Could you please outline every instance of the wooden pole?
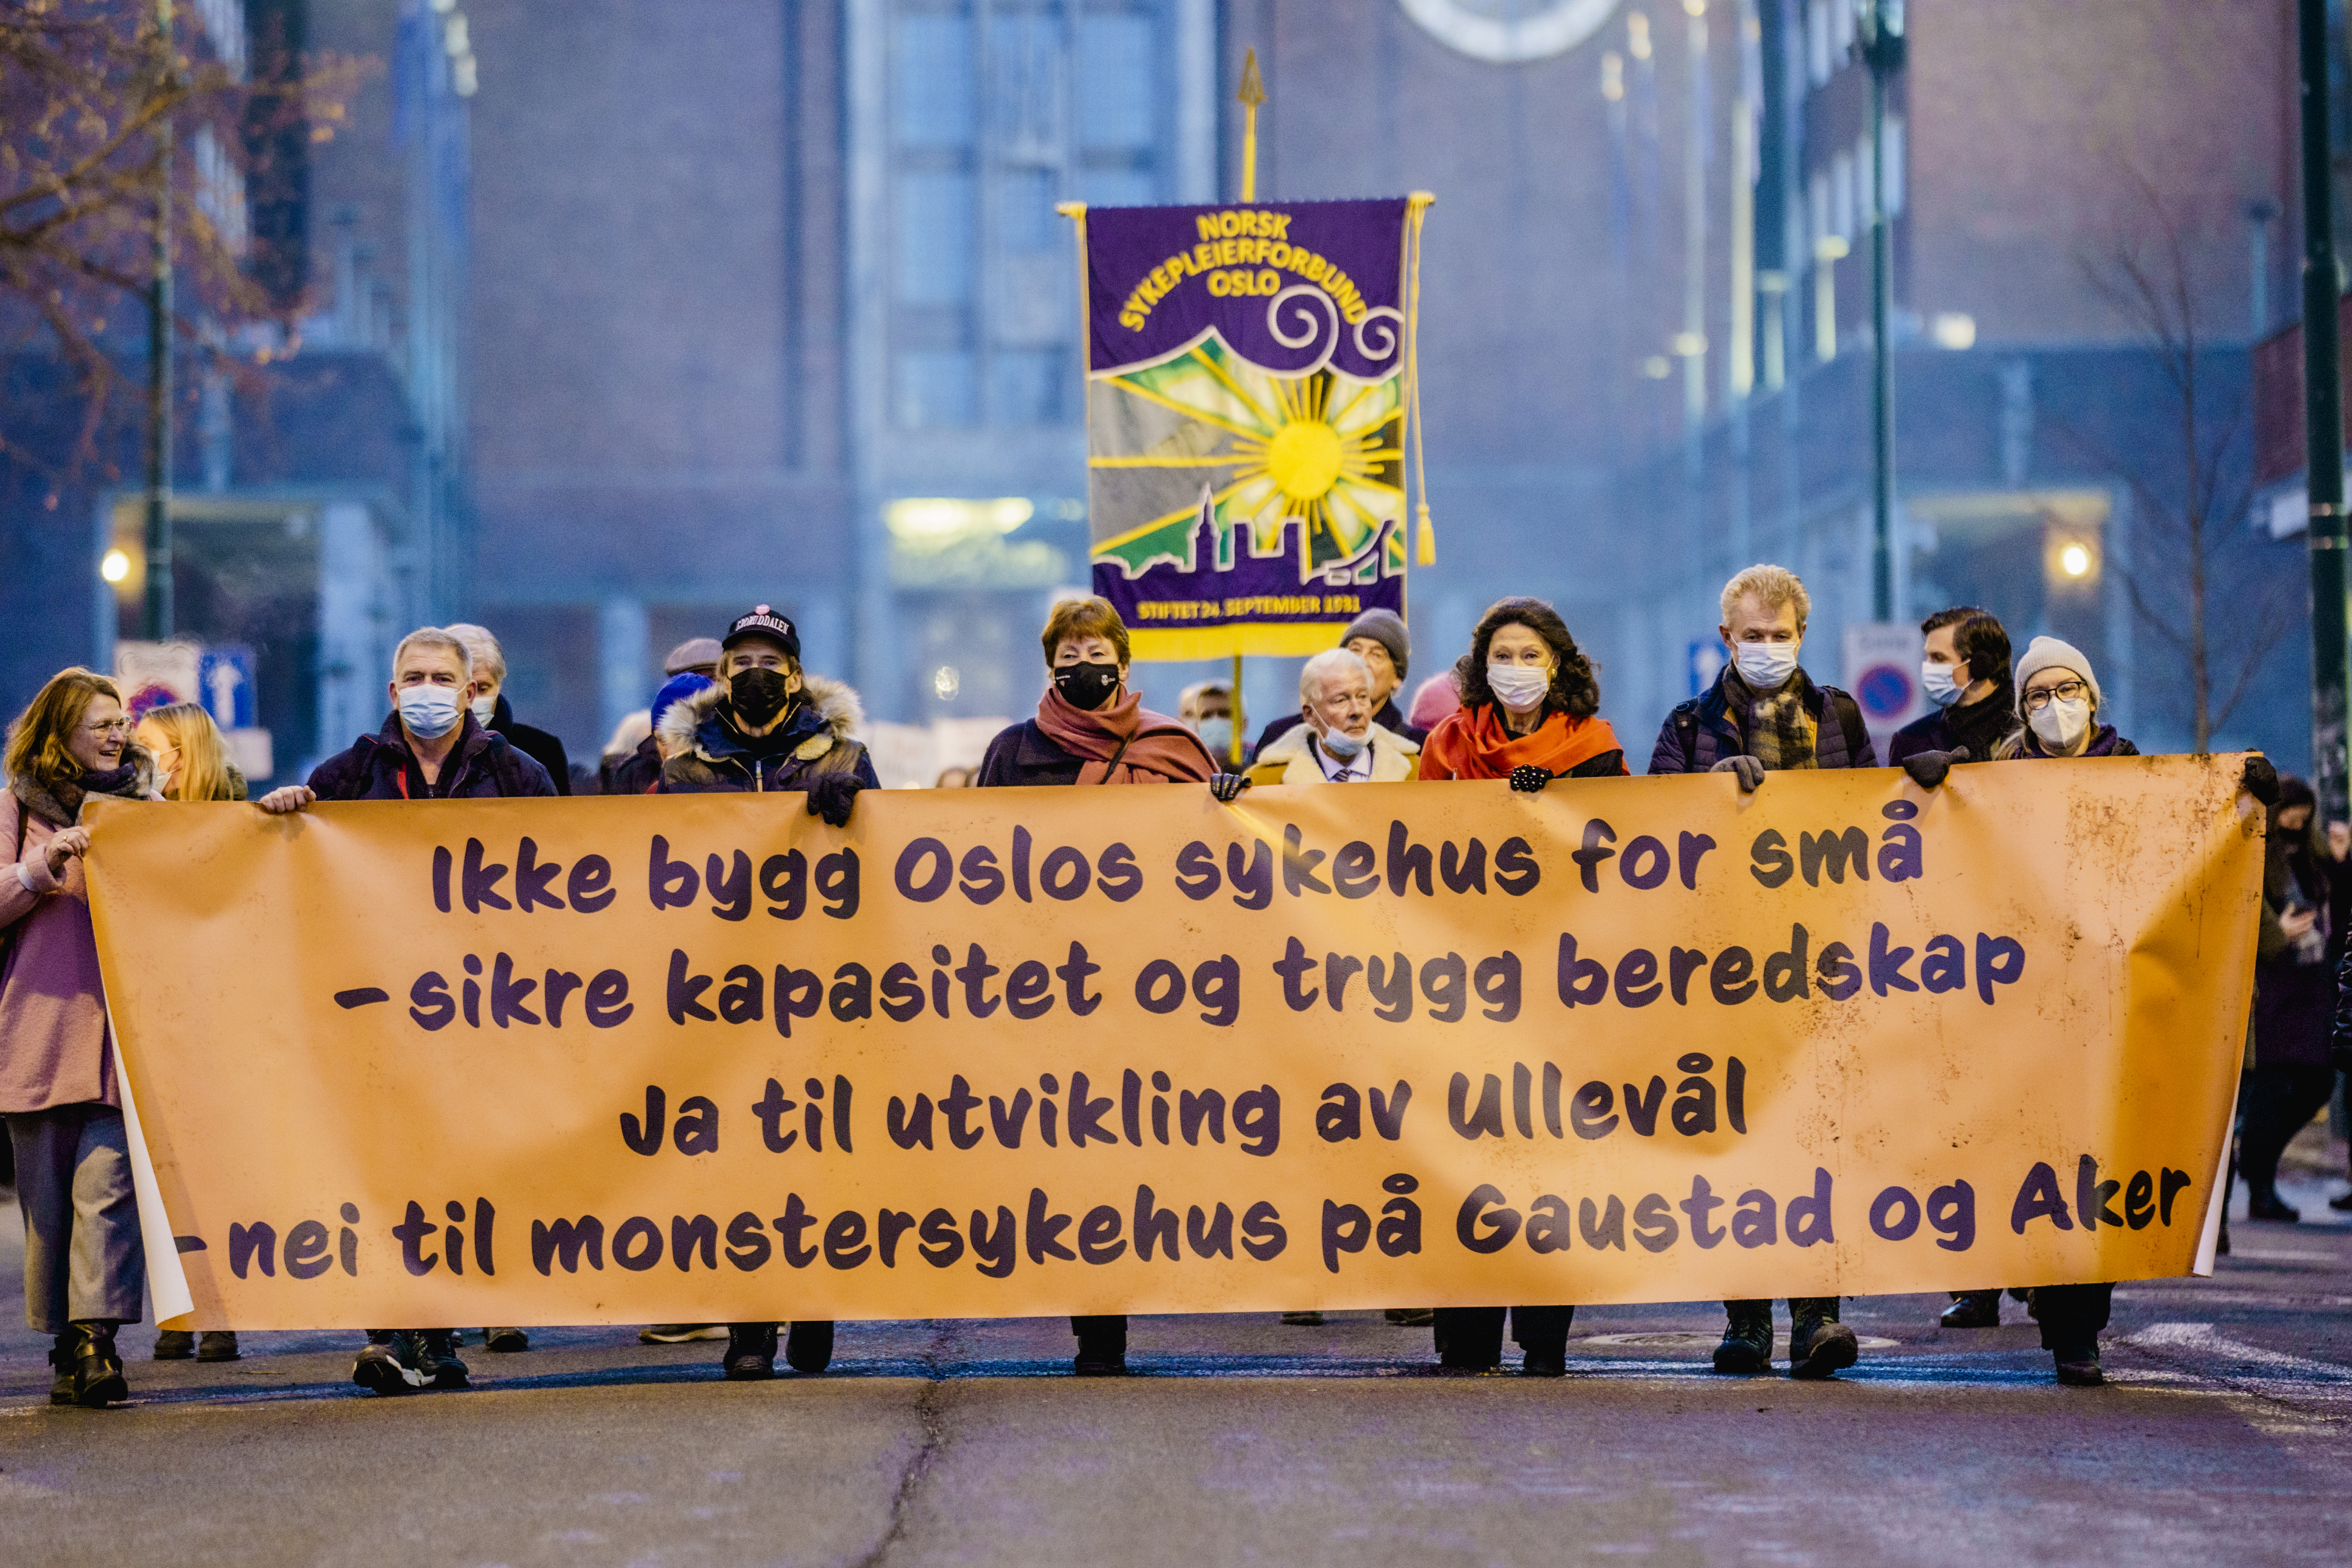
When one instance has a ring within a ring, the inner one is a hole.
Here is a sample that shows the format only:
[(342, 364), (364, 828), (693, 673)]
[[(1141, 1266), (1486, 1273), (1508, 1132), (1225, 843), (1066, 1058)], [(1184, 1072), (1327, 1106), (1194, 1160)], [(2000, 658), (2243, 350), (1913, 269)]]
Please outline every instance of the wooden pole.
[[(1245, 110), (1240, 174), (1240, 201), (1250, 202), (1256, 199), (1257, 118), (1259, 106), (1266, 100), (1254, 47), (1247, 51), (1236, 98)], [(1238, 649), (1233, 654), (1230, 704), (1234, 730), (1230, 744), (1230, 764), (1238, 772), (1244, 756), (1244, 713), (1243, 704), (1244, 657)]]

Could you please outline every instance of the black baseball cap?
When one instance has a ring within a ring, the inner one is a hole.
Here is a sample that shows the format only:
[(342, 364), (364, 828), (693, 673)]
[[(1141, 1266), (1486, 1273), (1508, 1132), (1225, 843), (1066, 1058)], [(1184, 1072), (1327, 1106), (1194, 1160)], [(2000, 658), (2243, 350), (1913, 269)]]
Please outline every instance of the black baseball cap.
[(764, 637), (781, 644), (789, 657), (796, 660), (800, 658), (800, 643), (794, 624), (765, 604), (760, 604), (747, 614), (733, 620), (720, 644), (721, 653), (753, 637)]

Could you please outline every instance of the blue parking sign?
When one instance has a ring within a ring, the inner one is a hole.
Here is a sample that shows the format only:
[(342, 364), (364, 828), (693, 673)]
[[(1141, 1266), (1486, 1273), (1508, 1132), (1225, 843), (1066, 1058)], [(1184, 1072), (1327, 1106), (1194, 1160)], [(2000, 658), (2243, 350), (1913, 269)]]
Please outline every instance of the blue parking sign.
[(199, 661), (198, 688), (200, 700), (223, 731), (251, 729), (257, 725), (255, 678), (256, 662), (253, 649), (247, 645), (220, 645), (204, 648)]

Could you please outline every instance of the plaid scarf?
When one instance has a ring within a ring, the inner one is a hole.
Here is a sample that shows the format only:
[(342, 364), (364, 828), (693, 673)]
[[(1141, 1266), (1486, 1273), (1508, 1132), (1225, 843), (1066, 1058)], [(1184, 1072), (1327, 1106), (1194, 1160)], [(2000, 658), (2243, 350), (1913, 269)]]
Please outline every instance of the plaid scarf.
[(1816, 766), (1817, 725), (1804, 700), (1806, 683), (1796, 675), (1776, 691), (1759, 697), (1747, 685), (1735, 666), (1726, 671), (1726, 695), (1736, 710), (1743, 713), (1741, 727), (1748, 754), (1755, 756), (1768, 771), (1811, 770)]

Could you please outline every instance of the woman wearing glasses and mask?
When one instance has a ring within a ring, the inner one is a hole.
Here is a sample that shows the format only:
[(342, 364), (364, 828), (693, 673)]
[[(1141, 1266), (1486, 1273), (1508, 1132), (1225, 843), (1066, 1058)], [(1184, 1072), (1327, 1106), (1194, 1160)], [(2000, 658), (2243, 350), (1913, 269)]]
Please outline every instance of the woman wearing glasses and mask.
[(79, 818), (92, 798), (154, 799), (152, 760), (135, 742), (115, 683), (87, 669), (72, 667), (53, 677), (15, 723), (5, 751), (8, 787), (0, 806), (0, 1102), (16, 1154), (19, 1202), (26, 1224), (25, 1290), (27, 1325), (54, 1339), (52, 1403), (97, 1408), (129, 1397), (114, 1331), (142, 1318), (144, 1263), (119, 1082), (82, 865), (90, 837)]
[(2088, 659), (2077, 648), (2053, 637), (2037, 637), (2017, 661), (2015, 674), (2022, 727), (1997, 750), (1999, 760), (2139, 755), (2139, 750), (2112, 725), (2099, 721), (2102, 696)]

